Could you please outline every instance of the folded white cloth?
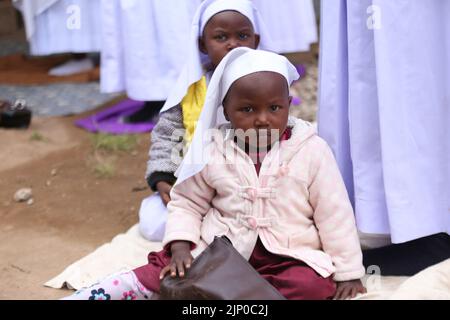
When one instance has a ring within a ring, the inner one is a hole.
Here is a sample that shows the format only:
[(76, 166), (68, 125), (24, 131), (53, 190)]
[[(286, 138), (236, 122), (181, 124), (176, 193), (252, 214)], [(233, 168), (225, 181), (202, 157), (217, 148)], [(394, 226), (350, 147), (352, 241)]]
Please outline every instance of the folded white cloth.
[(123, 271), (129, 271), (134, 269), (147, 263), (147, 257), (149, 252), (162, 250), (162, 244), (150, 242), (143, 238), (139, 232), (138, 225), (135, 225), (124, 234), (118, 234), (111, 242), (101, 246), (91, 253), (68, 267), (59, 275), (45, 283), (45, 286), (59, 289), (66, 286), (70, 289), (79, 289), (91, 286), (100, 280), (112, 274)]
[[(134, 225), (127, 233), (118, 235), (109, 243), (103, 245), (90, 254), (69, 266), (59, 275), (45, 283), (45, 286), (58, 289), (66, 286), (71, 289), (79, 289), (88, 287), (112, 274), (123, 271), (129, 271), (147, 263), (148, 252), (162, 250), (162, 244), (147, 241), (139, 234), (138, 225)], [(417, 299), (450, 299), (450, 258), (419, 273), (412, 277), (387, 277), (379, 276), (375, 270), (368, 270), (368, 274), (363, 279), (363, 283), (366, 287), (368, 292), (362, 295), (358, 295), (354, 300)]]
[(390, 297), (390, 299), (397, 300), (421, 300), (425, 299), (444, 300), (450, 300), (450, 259), (447, 260), (424, 270), (413, 277), (405, 281)]

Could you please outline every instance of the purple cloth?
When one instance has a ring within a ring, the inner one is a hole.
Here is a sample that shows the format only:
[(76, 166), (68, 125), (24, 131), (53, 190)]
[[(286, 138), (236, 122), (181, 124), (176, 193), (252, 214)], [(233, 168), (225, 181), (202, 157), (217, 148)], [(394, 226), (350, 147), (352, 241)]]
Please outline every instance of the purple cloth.
[(75, 124), (79, 127), (83, 128), (91, 132), (97, 132), (115, 134), (129, 134), (149, 132), (156, 126), (154, 121), (139, 123), (124, 123), (122, 118), (130, 115), (141, 109), (144, 105), (144, 102), (126, 99), (114, 106), (89, 117), (75, 121)]
[(292, 105), (297, 106), (299, 106), (302, 102), (301, 98), (299, 97), (294, 96), (292, 99)]
[(300, 77), (299, 79), (302, 79), (306, 74), (306, 67), (302, 64), (299, 64), (295, 65), (295, 67), (296, 68), (298, 73), (299, 73)]

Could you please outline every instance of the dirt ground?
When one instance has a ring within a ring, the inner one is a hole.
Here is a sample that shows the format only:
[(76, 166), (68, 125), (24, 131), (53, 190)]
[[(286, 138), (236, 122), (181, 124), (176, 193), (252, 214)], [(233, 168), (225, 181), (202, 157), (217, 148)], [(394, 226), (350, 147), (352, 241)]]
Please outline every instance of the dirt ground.
[[(134, 149), (127, 152), (117, 151), (107, 156), (114, 159), (113, 177), (100, 177), (94, 170), (93, 161), (96, 157), (91, 134), (72, 125), (75, 120), (88, 114), (64, 117), (34, 118), (31, 127), (27, 130), (0, 130), (0, 299), (55, 299), (68, 295), (71, 291), (50, 289), (43, 286), (45, 282), (62, 272), (67, 266), (91, 252), (103, 243), (108, 242), (117, 234), (124, 232), (138, 221), (138, 212), (141, 200), (150, 194), (150, 190), (146, 187), (144, 175), (149, 145), (149, 134), (139, 135), (137, 144)], [(16, 203), (13, 198), (16, 191), (21, 188), (32, 188), (34, 204)]]

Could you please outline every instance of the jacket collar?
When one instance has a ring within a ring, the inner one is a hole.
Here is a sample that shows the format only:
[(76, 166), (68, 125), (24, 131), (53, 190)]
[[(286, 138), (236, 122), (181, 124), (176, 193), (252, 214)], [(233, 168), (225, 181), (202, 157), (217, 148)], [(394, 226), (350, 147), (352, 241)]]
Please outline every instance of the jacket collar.
[[(317, 134), (316, 130), (312, 124), (306, 121), (293, 117), (289, 117), (288, 122), (288, 127), (293, 131), (290, 139), (281, 142), (279, 146), (280, 152), (282, 152), (282, 160), (287, 161), (294, 156), (301, 144)], [(236, 153), (235, 149), (240, 149), (236, 152), (241, 152), (244, 154), (246, 153), (238, 147), (233, 141), (234, 137), (232, 128), (229, 122), (218, 127), (218, 134), (213, 137), (214, 143), (221, 153), (226, 157), (228, 152), (233, 151)], [(273, 145), (272, 149), (277, 149), (277, 146)]]

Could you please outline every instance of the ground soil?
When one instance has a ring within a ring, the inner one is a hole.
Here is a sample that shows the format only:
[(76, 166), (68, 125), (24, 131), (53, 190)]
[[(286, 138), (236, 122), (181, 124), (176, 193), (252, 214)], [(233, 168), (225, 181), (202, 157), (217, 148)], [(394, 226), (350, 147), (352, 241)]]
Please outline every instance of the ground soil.
[[(150, 134), (139, 135), (138, 143), (133, 151), (124, 152), (119, 151), (109, 155), (114, 159), (114, 176), (107, 178), (99, 177), (93, 170), (94, 149), (90, 133), (74, 126), (73, 121), (83, 116), (35, 118), (28, 130), (0, 130), (0, 299), (55, 299), (67, 295), (69, 291), (46, 288), (43, 284), (61, 272), (70, 264), (86, 255), (102, 244), (111, 240), (114, 236), (127, 230), (138, 221), (138, 212), (141, 200), (150, 194), (150, 190), (145, 185), (144, 177)], [(21, 188), (32, 188), (34, 204), (16, 203), (13, 198), (16, 191)]]

